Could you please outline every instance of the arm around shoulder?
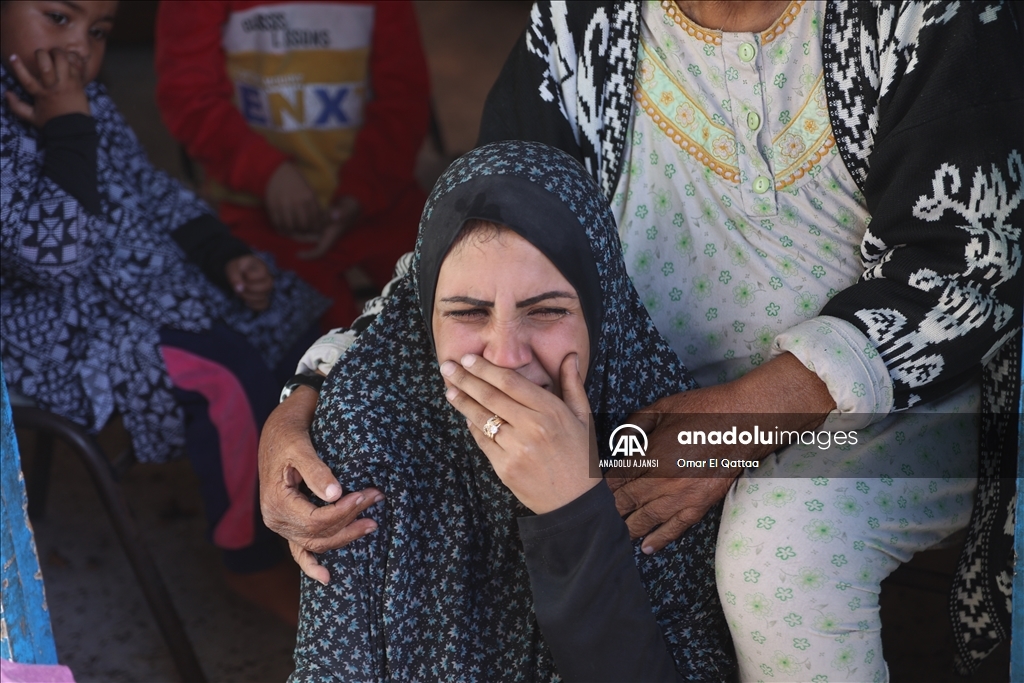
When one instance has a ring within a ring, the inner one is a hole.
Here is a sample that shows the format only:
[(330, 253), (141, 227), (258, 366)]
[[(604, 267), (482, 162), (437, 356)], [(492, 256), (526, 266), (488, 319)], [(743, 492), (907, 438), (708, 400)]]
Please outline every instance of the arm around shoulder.
[[(331, 471), (314, 450), (309, 433), (318, 398), (317, 392), (308, 386), (300, 386), (271, 413), (264, 426), (259, 447), (260, 502), (264, 520), (268, 527), (288, 540), (294, 558), (308, 576), (322, 583), (329, 581), (329, 572), (318, 564), (313, 554), (340, 547), (375, 530), (377, 526), (373, 520), (357, 516), (384, 497), (375, 489), (351, 492), (343, 496), (341, 487)], [(303, 482), (315, 496), (329, 504), (321, 507), (314, 504), (302, 491)]]

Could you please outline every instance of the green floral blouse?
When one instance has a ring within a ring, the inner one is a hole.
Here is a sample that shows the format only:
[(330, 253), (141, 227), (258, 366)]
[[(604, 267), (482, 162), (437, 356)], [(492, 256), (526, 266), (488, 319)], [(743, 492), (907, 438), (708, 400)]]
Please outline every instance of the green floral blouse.
[(790, 351), (826, 382), (842, 413), (863, 414), (865, 424), (887, 415), (892, 407), (892, 382), (872, 343), (853, 324), (818, 313), (828, 299), (857, 281), (863, 271), (859, 247), (870, 219), (864, 199), (837, 152), (827, 112), (820, 45), (824, 3), (793, 2), (775, 25), (760, 34), (709, 31), (689, 21), (672, 1), (644, 3), (630, 147), (613, 201), (628, 270), (653, 320), (703, 386), (734, 380), (779, 352)]

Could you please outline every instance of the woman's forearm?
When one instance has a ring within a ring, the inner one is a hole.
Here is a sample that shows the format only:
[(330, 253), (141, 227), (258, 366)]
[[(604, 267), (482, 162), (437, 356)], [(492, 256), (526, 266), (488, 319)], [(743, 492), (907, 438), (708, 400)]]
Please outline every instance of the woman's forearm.
[(674, 661), (657, 622), (647, 593), (634, 560), (632, 546), (625, 526), (616, 511), (610, 490), (601, 483), (567, 505), (548, 514), (518, 519), (525, 552), (538, 622), (553, 655), (560, 676), (567, 681), (620, 681), (624, 680), (669, 681), (679, 680)]

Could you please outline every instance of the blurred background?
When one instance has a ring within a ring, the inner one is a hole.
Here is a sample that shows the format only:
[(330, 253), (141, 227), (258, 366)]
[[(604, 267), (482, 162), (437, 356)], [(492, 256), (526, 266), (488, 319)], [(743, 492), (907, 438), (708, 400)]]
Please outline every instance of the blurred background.
[[(68, 665), (80, 683), (175, 681), (181, 680), (85, 471), (73, 456), (58, 450), (45, 516), (34, 524), (60, 663)], [(209, 681), (283, 681), (292, 670), (293, 630), (226, 591), (216, 550), (208, 541), (197, 483), (186, 461), (166, 465), (135, 465), (124, 479), (125, 492), (178, 609)], [(528, 21), (530, 2), (491, 0), (487, 2), (415, 2), (431, 75), (436, 131), (433, 141), (424, 141), (416, 175), (426, 190), (452, 159), (474, 146), (484, 100), (508, 53)], [(945, 592), (960, 549), (926, 552), (883, 584), (882, 606), (886, 655), (893, 681), (960, 681), (952, 671), (951, 639)], [(180, 148), (163, 126), (154, 100), (153, 33), (157, 2), (122, 2), (101, 77), (155, 165), (186, 181), (188, 166)], [(1008, 648), (1003, 646), (971, 681), (1007, 681)], [(128, 443), (117, 420), (107, 427), (100, 439), (108, 453), (117, 453)], [(24, 469), (30, 472), (33, 446), (32, 434), (19, 433)]]

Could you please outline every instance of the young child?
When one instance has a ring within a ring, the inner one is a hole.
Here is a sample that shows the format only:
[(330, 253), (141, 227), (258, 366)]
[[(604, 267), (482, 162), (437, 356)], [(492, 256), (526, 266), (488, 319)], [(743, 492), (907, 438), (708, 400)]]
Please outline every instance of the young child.
[(275, 255), (282, 267), (291, 268), (335, 303), (324, 319), (325, 328), (348, 325), (359, 311), (348, 278), (358, 271), (370, 278), (377, 292), (388, 280), (397, 257), (412, 248), (425, 196), (414, 178), (415, 161), (427, 129), (429, 110), (428, 75), (412, 2), (404, 1), (331, 0), (295, 3), (270, 0), (219, 0), (203, 2), (165, 2), (160, 4), (156, 36), (157, 100), (167, 127), (204, 169), (210, 196), (219, 200), (220, 216), (236, 236)]
[(290, 560), (262, 523), (257, 508), (257, 446), (259, 431), (302, 347), (308, 344), (327, 302), (290, 273), (278, 273), (227, 230), (193, 194), (151, 165), (133, 134), (96, 78), (117, 7), (117, 2), (0, 2), (0, 181), (0, 356), (12, 389), (94, 431), (119, 412), (140, 460), (160, 462), (186, 451), (199, 477), (214, 542), (223, 549), (230, 586), (294, 623), (297, 616), (297, 577)]

